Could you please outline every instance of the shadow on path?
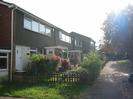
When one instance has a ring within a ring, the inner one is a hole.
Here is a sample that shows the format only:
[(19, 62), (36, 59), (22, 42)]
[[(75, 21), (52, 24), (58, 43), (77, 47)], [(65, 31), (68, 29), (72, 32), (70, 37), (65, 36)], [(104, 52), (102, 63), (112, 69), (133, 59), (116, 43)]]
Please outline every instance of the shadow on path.
[[(128, 73), (131, 73), (133, 70), (133, 68), (130, 61), (129, 61), (125, 64), (121, 64), (116, 61), (111, 61), (107, 63), (101, 72), (101, 73), (99, 77), (95, 83), (88, 91), (86, 95), (81, 99), (133, 99), (133, 90), (129, 90), (129, 89), (133, 89), (133, 87), (127, 84), (129, 83), (127, 81)], [(132, 92), (127, 92), (130, 91)]]
[(128, 74), (132, 72), (133, 72), (133, 67), (131, 62), (127, 60), (121, 60), (123, 61), (119, 61), (113, 62), (111, 65), (111, 69), (112, 67), (115, 71), (124, 73), (128, 73)]

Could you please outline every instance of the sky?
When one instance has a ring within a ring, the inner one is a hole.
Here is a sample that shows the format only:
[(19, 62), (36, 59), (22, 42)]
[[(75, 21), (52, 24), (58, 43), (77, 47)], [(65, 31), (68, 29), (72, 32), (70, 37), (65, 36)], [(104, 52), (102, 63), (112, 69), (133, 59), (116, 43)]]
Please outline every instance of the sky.
[(70, 33), (71, 31), (76, 32), (86, 36), (90, 37), (96, 41), (97, 45), (99, 44), (99, 40), (101, 40), (103, 36), (103, 31), (101, 30), (102, 24), (106, 17), (109, 12), (113, 11), (117, 12), (122, 9), (127, 5), (129, 4), (133, 4), (133, 1), (131, 0), (3, 0), (5, 1), (13, 3), (37, 16), (43, 19), (60, 28)]

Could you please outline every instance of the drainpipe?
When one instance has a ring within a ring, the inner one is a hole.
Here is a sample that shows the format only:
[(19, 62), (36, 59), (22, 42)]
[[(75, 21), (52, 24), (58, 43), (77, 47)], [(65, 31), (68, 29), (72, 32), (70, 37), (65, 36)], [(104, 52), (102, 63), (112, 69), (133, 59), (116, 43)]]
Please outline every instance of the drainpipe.
[(17, 8), (13, 6), (10, 8), (12, 8), (11, 17), (11, 60), (10, 73), (10, 79), (8, 80), (12, 81), (13, 75), (13, 55), (14, 49), (13, 51), (14, 47), (14, 41), (13, 43), (14, 37), (14, 10)]

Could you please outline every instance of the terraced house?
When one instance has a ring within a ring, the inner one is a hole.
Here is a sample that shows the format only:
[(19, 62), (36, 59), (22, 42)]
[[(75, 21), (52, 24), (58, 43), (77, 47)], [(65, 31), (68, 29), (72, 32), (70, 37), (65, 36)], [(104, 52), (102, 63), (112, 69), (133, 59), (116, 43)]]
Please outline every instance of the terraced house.
[[(14, 4), (5, 2), (4, 1), (0, 1), (0, 79), (5, 78), (3, 79), (8, 79), (12, 80), (14, 71), (15, 72), (24, 72), (23, 68), (27, 65), (29, 61), (30, 55), (34, 53), (49, 54), (55, 54), (57, 49), (61, 49), (67, 52), (68, 53), (69, 51), (69, 55), (65, 56), (65, 58), (69, 58), (70, 55), (73, 59), (73, 53), (81, 53), (85, 54), (91, 49), (95, 50), (95, 42), (91, 39), (82, 35), (75, 33), (68, 33), (60, 28), (36, 16), (21, 8)], [(91, 42), (93, 42), (93, 46), (91, 47), (90, 48)], [(80, 57), (82, 56), (81, 54)]]

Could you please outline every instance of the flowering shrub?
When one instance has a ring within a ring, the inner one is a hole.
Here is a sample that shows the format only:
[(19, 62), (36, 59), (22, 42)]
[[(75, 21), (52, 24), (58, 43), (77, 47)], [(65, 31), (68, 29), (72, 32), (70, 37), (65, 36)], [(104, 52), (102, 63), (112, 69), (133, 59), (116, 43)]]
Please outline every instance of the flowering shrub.
[(58, 61), (58, 64), (62, 64), (61, 59), (63, 58), (59, 57), (61, 56), (53, 55), (51, 59), (51, 60), (55, 60)]
[(58, 66), (60, 66), (59, 69), (59, 71), (63, 72), (67, 70), (68, 70), (70, 64), (68, 60), (65, 59), (60, 57), (61, 56), (53, 55), (48, 55), (48, 59), (56, 61), (58, 61)]
[(33, 54), (31, 57), (31, 63), (29, 63), (29, 65), (25, 68), (27, 73), (31, 74), (32, 75), (43, 75), (41, 74), (45, 75), (49, 73), (51, 73), (56, 72), (56, 71), (58, 64), (58, 60), (51, 58), (50, 60), (49, 57), (47, 55), (39, 54)]
[(63, 71), (64, 71), (68, 70), (69, 66), (69, 61), (68, 60), (64, 60), (63, 58), (62, 63), (62, 67)]

